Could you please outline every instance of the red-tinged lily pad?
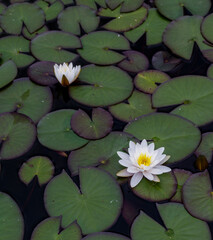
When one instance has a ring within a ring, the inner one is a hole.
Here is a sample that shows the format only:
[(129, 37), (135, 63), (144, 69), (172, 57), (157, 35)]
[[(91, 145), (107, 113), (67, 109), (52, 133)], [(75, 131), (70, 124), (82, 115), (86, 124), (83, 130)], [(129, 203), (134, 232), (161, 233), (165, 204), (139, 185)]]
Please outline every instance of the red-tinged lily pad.
[(36, 31), (32, 33), (29, 32), (26, 27), (23, 27), (22, 32), (23, 36), (27, 39), (30, 40), (34, 38), (35, 37), (40, 34), (48, 31), (48, 30), (47, 26), (43, 26), (43, 27)]
[(129, 12), (133, 11), (137, 9), (141, 6), (144, 1), (145, 0), (133, 0), (135, 1), (129, 0), (106, 0), (107, 6), (111, 8), (112, 10), (116, 8), (121, 4), (121, 12)]
[(145, 71), (138, 73), (134, 80), (134, 83), (137, 88), (141, 91), (148, 93), (153, 93), (157, 87), (159, 85), (156, 85), (164, 82), (170, 79), (169, 75), (166, 74), (166, 73), (155, 70), (148, 70), (146, 71)]
[(50, 216), (62, 216), (61, 226), (65, 228), (76, 219), (84, 234), (88, 234), (104, 230), (110, 227), (117, 219), (120, 214), (123, 201), (121, 189), (112, 176), (102, 170), (95, 168), (81, 168), (79, 172), (80, 184), (80, 190), (75, 184), (69, 176), (64, 171), (53, 179), (47, 186), (45, 190), (44, 197), (45, 206), (47, 211)]
[(22, 155), (28, 151), (32, 146), (36, 138), (36, 129), (34, 124), (29, 118), (22, 114), (14, 113), (3, 113), (5, 114), (0, 114), (0, 141), (1, 145), (0, 152), (0, 159), (2, 160), (6, 160), (16, 158)]
[(102, 138), (112, 131), (113, 119), (109, 112), (101, 108), (94, 108), (92, 111), (92, 117), (90, 118), (87, 113), (80, 109), (74, 113), (71, 119), (71, 126), (73, 131), (78, 135), (86, 139), (90, 139), (94, 140)]
[(57, 83), (58, 81), (55, 76), (54, 71), (54, 67), (53, 67), (55, 63), (54, 62), (42, 61), (41, 62), (37, 62), (33, 64), (28, 68), (28, 72), (27, 72), (30, 79), (34, 82), (40, 85), (51, 85)]
[(213, 196), (211, 180), (209, 174), (207, 170), (203, 171), (205, 172), (193, 174), (187, 181), (184, 185), (182, 191), (183, 195), (183, 202), (185, 207), (190, 214), (195, 217), (202, 220), (207, 221), (213, 221)]
[(109, 232), (99, 232), (101, 233), (96, 233), (88, 235), (84, 238), (81, 240), (130, 240), (130, 239), (126, 237), (115, 233)]
[(138, 73), (139, 72), (145, 70), (149, 67), (149, 61), (147, 57), (143, 54), (139, 52), (130, 50), (131, 51), (126, 51), (122, 53), (128, 58), (126, 59), (125, 59), (118, 64), (118, 68), (119, 67), (124, 70), (130, 72)]
[(17, 68), (14, 62), (10, 60), (4, 63), (4, 64), (0, 66), (0, 88), (1, 88), (5, 86), (12, 81), (16, 77), (17, 73)]

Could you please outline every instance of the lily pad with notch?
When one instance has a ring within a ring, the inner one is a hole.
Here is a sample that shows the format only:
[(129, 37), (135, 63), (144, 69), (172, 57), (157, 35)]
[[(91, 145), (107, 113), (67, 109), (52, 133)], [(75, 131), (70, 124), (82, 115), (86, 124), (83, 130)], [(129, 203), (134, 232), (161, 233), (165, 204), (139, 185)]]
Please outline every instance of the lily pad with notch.
[(47, 26), (43, 26), (43, 27), (39, 29), (31, 34), (27, 29), (26, 27), (23, 27), (22, 32), (23, 36), (27, 39), (30, 40), (34, 38), (35, 37), (40, 34), (48, 31), (48, 30)]
[(122, 235), (116, 233), (108, 232), (102, 232), (98, 233), (90, 234), (83, 238), (82, 240), (130, 240), (130, 239)]
[(133, 11), (137, 9), (141, 6), (144, 1), (145, 0), (133, 0), (135, 1), (129, 0), (106, 0), (107, 6), (112, 9), (112, 10), (116, 8), (120, 5), (121, 5), (121, 12), (129, 12)]
[(0, 66), (0, 88), (4, 87), (5, 86), (11, 82), (13, 81), (17, 74), (17, 68), (14, 62), (10, 60), (4, 63), (4, 64)]

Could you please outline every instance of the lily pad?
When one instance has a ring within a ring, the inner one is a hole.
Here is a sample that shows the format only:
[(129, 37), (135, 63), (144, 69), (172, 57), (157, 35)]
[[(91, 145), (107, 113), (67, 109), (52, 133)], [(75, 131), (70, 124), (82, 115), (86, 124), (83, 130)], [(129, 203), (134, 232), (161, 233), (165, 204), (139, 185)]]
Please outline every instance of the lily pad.
[(107, 6), (105, 0), (76, 0), (76, 4), (79, 5), (83, 5), (91, 8), (97, 10), (97, 4), (102, 7), (107, 8)]
[(84, 238), (81, 240), (128, 240), (130, 239), (126, 237), (115, 233), (107, 232), (99, 232), (101, 233), (96, 233), (88, 235)]
[(54, 172), (54, 166), (49, 158), (42, 156), (36, 156), (31, 158), (26, 162), (25, 163), (24, 162), (19, 171), (19, 176), (22, 182), (23, 182), (28, 185), (36, 175), (40, 186), (47, 183), (53, 176)]
[(85, 35), (81, 38), (82, 46), (83, 44), (83, 49), (78, 50), (78, 52), (82, 58), (89, 62), (102, 65), (108, 65), (120, 62), (122, 60), (126, 57), (125, 56), (117, 52), (113, 51), (114, 50), (129, 50), (130, 46), (128, 40), (121, 35), (113, 32), (105, 31), (99, 31), (97, 32), (90, 33), (86, 35)]
[(172, 163), (177, 162), (185, 158), (194, 152), (198, 145), (200, 141), (201, 135), (199, 129), (197, 128), (189, 121), (176, 115), (163, 113), (153, 113), (141, 117), (134, 121), (129, 123), (125, 128), (124, 131), (131, 134), (140, 140), (146, 139), (155, 143), (156, 148), (163, 147), (165, 148), (165, 154), (171, 156), (167, 163)]
[(27, 78), (21, 78), (15, 80), (12, 85), (9, 86), (0, 91), (0, 113), (7, 112), (11, 112), (15, 111), (26, 115), (32, 119), (36, 124), (40, 118), (50, 111), (52, 107), (52, 100), (53, 102), (51, 90), (47, 87), (42, 87), (37, 85), (33, 83)]
[(121, 4), (121, 12), (129, 12), (133, 11), (137, 9), (141, 6), (144, 1), (145, 0), (133, 0), (135, 1), (129, 0), (106, 0), (107, 5), (112, 9), (112, 10), (116, 8)]
[(81, 231), (78, 225), (75, 223), (70, 224), (68, 227), (61, 231), (60, 226), (60, 217), (54, 217), (43, 220), (41, 223), (40, 222), (34, 230), (32, 235), (31, 240), (60, 240), (81, 240)]
[(211, 78), (212, 80), (213, 78), (213, 64), (211, 64), (208, 69), (207, 72), (207, 77)]
[(86, 144), (88, 141), (85, 139), (81, 138), (75, 134), (72, 130), (70, 125), (70, 121), (72, 116), (75, 112), (75, 110), (69, 109), (60, 109), (62, 110), (55, 111), (48, 114), (43, 117), (39, 122), (37, 126), (38, 139), (41, 144), (48, 148), (58, 151), (70, 151), (74, 149), (79, 148)]
[(23, 218), (21, 212), (19, 208), (13, 199), (8, 195), (2, 192), (0, 192), (0, 228), (1, 238), (5, 240), (12, 240), (16, 239), (17, 240), (21, 240), (23, 239), (24, 231), (24, 223)]
[(148, 46), (151, 45), (158, 44), (162, 42), (162, 36), (165, 29), (169, 23), (170, 21), (168, 20), (158, 13), (157, 9), (153, 8), (151, 8), (150, 10), (149, 8), (148, 16), (146, 20), (146, 21), (136, 28), (127, 32), (124, 34), (127, 39), (134, 43), (137, 42), (146, 32), (146, 43)]
[(131, 51), (126, 51), (122, 53), (128, 58), (126, 59), (125, 59), (118, 64), (118, 67), (129, 72), (135, 72), (137, 73), (141, 71), (146, 70), (149, 66), (149, 61), (147, 57), (143, 54), (139, 52), (130, 50)]
[(183, 76), (171, 79), (157, 88), (155, 92), (152, 96), (152, 102), (154, 107), (163, 107), (175, 105), (177, 106), (172, 112), (172, 113), (183, 117), (193, 122), (198, 126), (207, 124), (213, 120), (213, 107), (212, 103), (213, 99), (213, 80), (202, 76), (194, 76)]
[(95, 107), (102, 106), (106, 106), (118, 103), (129, 97), (133, 89), (133, 85), (131, 77), (125, 72), (118, 68), (113, 66), (108, 66), (106, 67), (90, 65), (83, 68), (79, 76), (79, 80), (86, 85), (70, 86), (69, 91), (70, 96), (76, 101), (82, 104)]
[(150, 113), (154, 112), (156, 110), (152, 108), (151, 99), (150, 95), (146, 94), (140, 92), (135, 90), (131, 96), (127, 101), (129, 102), (127, 103), (122, 103), (114, 105), (109, 107), (109, 111), (111, 112), (114, 117), (122, 121), (127, 122), (131, 121), (135, 119), (140, 116)]
[(87, 234), (104, 230), (110, 227), (117, 219), (120, 213), (123, 201), (122, 197), (122, 193), (119, 186), (113, 178), (113, 177), (103, 171), (96, 168), (82, 168), (79, 172), (81, 191), (78, 188), (68, 175), (64, 172), (54, 178), (47, 186), (44, 194), (45, 206), (50, 216), (62, 216), (62, 221), (61, 223), (62, 227), (66, 227), (76, 219), (82, 230), (83, 234)]
[(209, 174), (207, 170), (204, 171), (204, 172), (193, 174), (187, 181), (184, 185), (182, 191), (183, 195), (183, 199), (184, 205), (188, 212), (193, 216), (202, 220), (207, 221), (213, 221), (213, 200), (212, 196), (213, 196), (211, 180)]
[(179, 240), (198, 240), (202, 239), (209, 240), (211, 239), (211, 235), (210, 230), (207, 223), (206, 223), (191, 216), (185, 209), (182, 204), (176, 203), (167, 203), (163, 204), (158, 204), (157, 207), (161, 217), (165, 225), (165, 227), (162, 226), (150, 217), (141, 211), (139, 216), (135, 220), (132, 226), (131, 231), (132, 240), (140, 240), (143, 238), (147, 240), (168, 240), (172, 239)]
[(164, 82), (170, 79), (169, 75), (166, 74), (166, 73), (155, 70), (148, 70), (146, 71), (145, 71), (138, 73), (134, 80), (134, 83), (137, 88), (141, 91), (148, 93), (153, 93), (157, 87), (159, 85), (156, 85)]
[(0, 66), (0, 88), (1, 88), (5, 86), (12, 81), (16, 77), (17, 73), (17, 68), (14, 62), (10, 60), (4, 63), (4, 64)]
[(2, 160), (6, 160), (16, 158), (22, 155), (28, 151), (32, 146), (36, 138), (36, 129), (34, 124), (29, 118), (22, 114), (14, 113), (3, 113), (5, 114), (0, 114), (0, 141), (1, 145), (0, 152), (0, 159)]
[(48, 30), (47, 26), (43, 26), (43, 27), (36, 31), (31, 34), (31, 32), (30, 34), (26, 27), (23, 27), (22, 32), (23, 36), (27, 39), (31, 40), (32, 39), (38, 35), (42, 33), (47, 32)]
[(6, 8), (6, 7), (7, 6), (2, 3), (0, 3), (0, 14), (2, 14)]
[(69, 62), (74, 60), (77, 56), (77, 54), (71, 52), (68, 50), (79, 48), (81, 47), (81, 44), (79, 38), (69, 33), (67, 33), (59, 31), (49, 31), (36, 36), (31, 42), (31, 50), (33, 55), (38, 59), (44, 61), (52, 61), (58, 63)]
[(61, 0), (65, 5), (72, 4), (73, 4), (73, 0)]
[(5, 31), (6, 32), (10, 34), (20, 34), (22, 30), (23, 24), (24, 24), (30, 33), (32, 33), (40, 28), (44, 25), (44, 19), (45, 21), (44, 13), (39, 7), (34, 4), (26, 3), (16, 3), (18, 4), (13, 4), (8, 7), (3, 13), (1, 17), (1, 26)]
[(90, 118), (87, 114), (87, 113), (80, 109), (74, 113), (71, 119), (71, 125), (72, 129), (77, 135), (86, 139), (90, 139), (94, 140), (102, 138), (112, 131), (113, 119), (111, 115), (105, 110), (101, 108), (94, 108), (92, 111), (92, 118)]
[(85, 6), (73, 6), (75, 7), (70, 7), (65, 9), (58, 17), (58, 24), (59, 28), (63, 31), (72, 33), (76, 35), (81, 35), (81, 27), (84, 31), (84, 32), (88, 33), (95, 30), (98, 27), (100, 19), (97, 15), (96, 17), (96, 12), (92, 9), (89, 8)]

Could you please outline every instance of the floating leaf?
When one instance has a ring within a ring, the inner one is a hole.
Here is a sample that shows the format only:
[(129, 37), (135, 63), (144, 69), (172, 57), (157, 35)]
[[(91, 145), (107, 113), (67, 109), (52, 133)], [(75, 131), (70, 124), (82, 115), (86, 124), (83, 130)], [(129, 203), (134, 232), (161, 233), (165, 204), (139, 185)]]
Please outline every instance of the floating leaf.
[(4, 64), (0, 66), (0, 88), (1, 88), (5, 86), (12, 81), (16, 77), (17, 73), (17, 68), (14, 62), (10, 60), (4, 63)]
[(84, 238), (81, 240), (128, 240), (130, 239), (126, 237), (115, 233), (107, 232), (99, 232), (101, 233), (96, 233), (88, 235)]
[(91, 8), (97, 10), (97, 6), (96, 4), (100, 5), (100, 6), (105, 8), (107, 7), (106, 4), (105, 0), (76, 0), (76, 4), (79, 5), (83, 5)]
[(79, 172), (81, 191), (78, 188), (68, 175), (64, 172), (53, 179), (47, 186), (44, 194), (45, 206), (50, 216), (62, 216), (62, 227), (66, 227), (76, 219), (81, 228), (84, 235), (87, 234), (104, 230), (110, 227), (115, 222), (119, 215), (122, 205), (122, 193), (119, 186), (111, 176), (104, 171), (94, 168), (82, 168)]
[(113, 10), (114, 9), (120, 5), (121, 3), (121, 12), (128, 12), (133, 11), (137, 9), (141, 6), (144, 1), (145, 0), (133, 0), (135, 1), (129, 0), (106, 0), (107, 5)]
[(211, 64), (208, 69), (207, 72), (207, 77), (211, 78), (212, 80), (213, 78), (213, 64)]
[(61, 0), (65, 5), (72, 4), (73, 4), (73, 0)]
[(7, 6), (2, 3), (0, 3), (0, 14), (2, 14), (6, 8), (6, 7)]
[(34, 38), (35, 37), (40, 34), (48, 31), (48, 30), (47, 26), (43, 26), (43, 27), (36, 31), (31, 34), (31, 32), (30, 34), (26, 27), (23, 27), (22, 32), (23, 36), (28, 39), (30, 40)]

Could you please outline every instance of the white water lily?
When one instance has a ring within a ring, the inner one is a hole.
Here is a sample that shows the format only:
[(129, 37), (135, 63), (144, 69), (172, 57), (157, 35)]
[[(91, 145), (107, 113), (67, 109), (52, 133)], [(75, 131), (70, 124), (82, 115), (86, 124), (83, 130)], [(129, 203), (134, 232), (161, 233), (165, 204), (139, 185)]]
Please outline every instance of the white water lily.
[(130, 183), (130, 186), (133, 188), (142, 180), (143, 176), (151, 181), (160, 182), (158, 175), (172, 171), (169, 167), (163, 165), (170, 157), (170, 156), (163, 154), (164, 150), (164, 147), (154, 150), (155, 146), (154, 143), (148, 144), (145, 139), (140, 143), (136, 143), (130, 141), (128, 150), (128, 154), (120, 151), (116, 152), (120, 158), (119, 163), (126, 168), (118, 172), (116, 176), (123, 177), (128, 177), (132, 176)]
[(75, 67), (73, 67), (72, 61), (69, 65), (65, 63), (59, 65), (55, 64), (54, 67), (54, 72), (57, 79), (62, 85), (63, 86), (68, 86), (74, 81), (78, 78), (79, 75), (81, 70), (81, 66), (79, 65)]

